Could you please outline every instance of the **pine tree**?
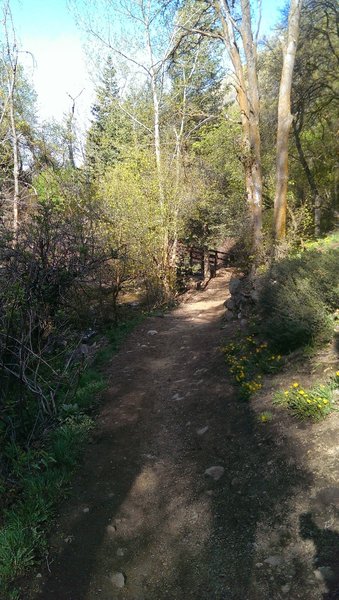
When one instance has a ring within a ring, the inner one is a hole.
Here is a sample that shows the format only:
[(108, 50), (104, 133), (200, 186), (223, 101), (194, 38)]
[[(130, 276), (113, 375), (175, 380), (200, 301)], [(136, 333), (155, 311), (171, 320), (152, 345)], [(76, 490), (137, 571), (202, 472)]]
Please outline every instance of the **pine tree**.
[(102, 74), (101, 82), (96, 91), (96, 100), (91, 110), (93, 118), (88, 134), (86, 148), (86, 161), (89, 168), (92, 172), (94, 176), (100, 176), (105, 170), (109, 166), (113, 165), (119, 159), (122, 145), (128, 141), (130, 128), (128, 125), (126, 117), (120, 107), (119, 89), (116, 79), (116, 72), (112, 59), (109, 55)]

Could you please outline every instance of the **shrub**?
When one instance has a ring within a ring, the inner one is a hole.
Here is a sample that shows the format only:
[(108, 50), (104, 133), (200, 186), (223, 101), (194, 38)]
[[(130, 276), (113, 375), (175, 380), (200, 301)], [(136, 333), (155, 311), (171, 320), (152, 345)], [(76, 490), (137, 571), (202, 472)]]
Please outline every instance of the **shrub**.
[(262, 286), (259, 300), (262, 319), (262, 329), (264, 334), (279, 352), (287, 352), (303, 346), (321, 344), (329, 340), (333, 332), (333, 320), (332, 315), (339, 302), (339, 250), (332, 248), (326, 252), (306, 251), (298, 256), (288, 258), (274, 264), (267, 275), (263, 277)]

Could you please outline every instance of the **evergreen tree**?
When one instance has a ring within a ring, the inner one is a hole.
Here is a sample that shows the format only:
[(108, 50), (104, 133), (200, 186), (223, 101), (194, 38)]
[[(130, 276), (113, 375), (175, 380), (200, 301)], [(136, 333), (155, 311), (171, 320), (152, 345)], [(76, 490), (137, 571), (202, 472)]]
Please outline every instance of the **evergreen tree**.
[(106, 167), (113, 165), (119, 159), (122, 145), (128, 141), (130, 128), (127, 122), (127, 118), (120, 107), (119, 90), (116, 79), (116, 72), (112, 59), (109, 55), (102, 74), (101, 82), (96, 91), (96, 101), (92, 108), (92, 112), (93, 120), (88, 133), (86, 148), (86, 161), (88, 166), (95, 176), (100, 175), (105, 171)]

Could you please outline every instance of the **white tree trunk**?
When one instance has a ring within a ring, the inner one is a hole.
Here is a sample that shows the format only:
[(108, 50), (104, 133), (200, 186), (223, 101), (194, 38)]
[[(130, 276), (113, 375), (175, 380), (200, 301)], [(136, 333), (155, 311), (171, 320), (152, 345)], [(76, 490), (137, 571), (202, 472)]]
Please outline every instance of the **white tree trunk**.
[(302, 4), (302, 0), (291, 0), (290, 10), (288, 23), (287, 40), (286, 48), (284, 52), (278, 104), (278, 117), (276, 155), (276, 187), (274, 203), (274, 231), (276, 240), (281, 240), (285, 237), (286, 233), (287, 194), (288, 182), (288, 145), (290, 129), (292, 124), (293, 118), (291, 114), (291, 97), (292, 79), (296, 53), (299, 31), (299, 26)]

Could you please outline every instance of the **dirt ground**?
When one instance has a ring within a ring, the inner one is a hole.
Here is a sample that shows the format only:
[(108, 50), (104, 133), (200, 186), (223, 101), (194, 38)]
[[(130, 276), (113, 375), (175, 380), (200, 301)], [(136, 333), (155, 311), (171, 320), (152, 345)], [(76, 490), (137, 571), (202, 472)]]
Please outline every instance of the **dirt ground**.
[[(231, 335), (237, 335), (237, 325), (223, 323), (224, 307), (231, 270), (223, 269), (205, 290), (196, 292), (169, 315), (147, 319), (130, 336), (111, 363), (110, 383), (97, 424), (71, 495), (61, 508), (52, 537), (48, 562), (35, 574), (33, 587), (24, 597), (39, 600), (332, 600), (339, 598), (339, 412), (319, 424), (299, 424), (281, 409), (274, 409), (272, 422), (263, 424), (258, 419), (259, 412), (271, 407), (272, 390), (289, 375), (283, 374), (280, 380), (268, 379), (262, 394), (248, 403), (239, 401), (227, 374), (220, 347)], [(212, 471), (213, 477), (204, 472), (211, 467), (223, 467)], [(300, 378), (307, 377), (300, 366)]]

